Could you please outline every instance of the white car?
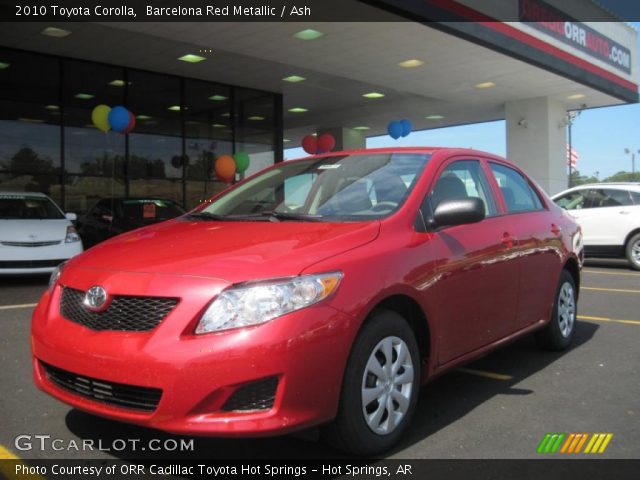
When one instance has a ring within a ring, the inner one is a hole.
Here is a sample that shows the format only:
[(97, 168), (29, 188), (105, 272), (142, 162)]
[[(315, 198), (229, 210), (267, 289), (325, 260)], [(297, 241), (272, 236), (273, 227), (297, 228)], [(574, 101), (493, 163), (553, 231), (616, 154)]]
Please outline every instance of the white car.
[(597, 257), (603, 257), (626, 258), (634, 269), (640, 270), (640, 183), (600, 183), (577, 186), (562, 192), (552, 197), (555, 203), (568, 211), (582, 227), (586, 256)]
[(43, 273), (52, 272), (56, 266), (83, 251), (82, 242), (71, 222), (76, 219), (76, 215), (72, 213), (65, 214), (49, 197), (41, 193), (23, 192), (0, 192), (0, 274), (10, 274)]

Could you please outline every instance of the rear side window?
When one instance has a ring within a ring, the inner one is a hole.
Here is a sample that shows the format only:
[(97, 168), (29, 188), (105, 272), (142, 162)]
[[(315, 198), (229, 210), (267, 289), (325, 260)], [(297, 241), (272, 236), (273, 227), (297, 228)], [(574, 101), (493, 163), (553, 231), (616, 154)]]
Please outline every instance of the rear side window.
[(629, 193), (627, 190), (619, 189), (599, 189), (594, 192), (593, 200), (594, 202), (593, 207), (626, 206), (632, 205), (632, 201)]
[(538, 195), (533, 189), (528, 182), (520, 173), (513, 169), (502, 165), (490, 162), (490, 168), (502, 193), (509, 213), (513, 213), (540, 210), (543, 209), (542, 203)]
[(640, 205), (640, 192), (632, 191), (629, 192), (635, 205)]

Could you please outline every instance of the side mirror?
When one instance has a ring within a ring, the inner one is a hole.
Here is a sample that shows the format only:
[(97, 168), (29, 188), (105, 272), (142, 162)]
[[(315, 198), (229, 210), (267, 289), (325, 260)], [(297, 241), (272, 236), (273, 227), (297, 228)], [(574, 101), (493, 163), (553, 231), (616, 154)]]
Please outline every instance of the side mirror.
[(68, 212), (69, 213), (65, 213), (65, 218), (70, 221), (72, 221), (72, 222), (77, 220), (77, 215), (76, 213)]
[(474, 197), (466, 197), (464, 198), (456, 198), (443, 200), (436, 208), (433, 217), (433, 227), (438, 228), (442, 227), (459, 225), (479, 222), (485, 218), (486, 214), (484, 202), (480, 198)]

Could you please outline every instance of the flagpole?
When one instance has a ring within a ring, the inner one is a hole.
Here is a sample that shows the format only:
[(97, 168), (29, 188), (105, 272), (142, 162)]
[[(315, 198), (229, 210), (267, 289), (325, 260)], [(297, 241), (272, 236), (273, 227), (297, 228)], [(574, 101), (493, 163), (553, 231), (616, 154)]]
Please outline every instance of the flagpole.
[(582, 112), (586, 108), (586, 104), (582, 104), (579, 109), (567, 112), (566, 116), (568, 129), (568, 150), (567, 157), (569, 165), (569, 170), (568, 187), (571, 188), (572, 184), (572, 180), (573, 166), (571, 162), (571, 158), (573, 150), (572, 147), (572, 127), (575, 120)]
[(572, 188), (572, 179), (573, 167), (571, 159), (572, 153), (572, 125), (575, 117), (571, 111), (568, 115), (569, 119), (568, 120), (568, 150), (567, 155), (569, 166), (568, 188)]

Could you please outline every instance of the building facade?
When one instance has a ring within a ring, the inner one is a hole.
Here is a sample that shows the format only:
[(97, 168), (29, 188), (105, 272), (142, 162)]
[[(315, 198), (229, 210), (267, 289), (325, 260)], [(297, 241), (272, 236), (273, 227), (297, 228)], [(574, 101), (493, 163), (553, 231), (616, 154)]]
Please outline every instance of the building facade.
[[(158, 73), (0, 47), (0, 190), (27, 190), (47, 193), (67, 211), (84, 213), (97, 199), (112, 196), (154, 196), (171, 199), (190, 209), (225, 186), (215, 179), (213, 163), (218, 155), (246, 151), (251, 159), (248, 174), (282, 159), (282, 98), (280, 94)], [(97, 104), (124, 105), (136, 116), (136, 126), (129, 135), (99, 131), (91, 122), (91, 112)]]

